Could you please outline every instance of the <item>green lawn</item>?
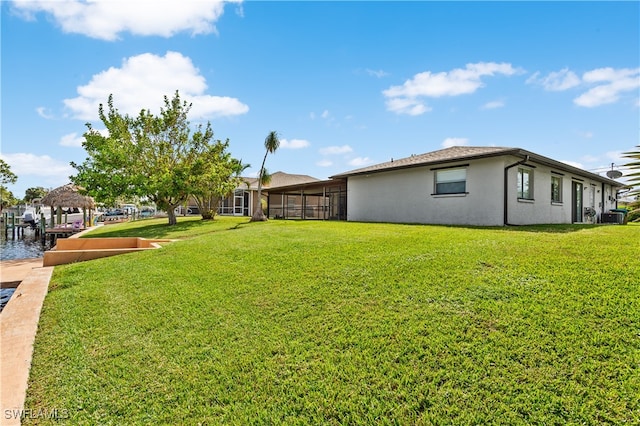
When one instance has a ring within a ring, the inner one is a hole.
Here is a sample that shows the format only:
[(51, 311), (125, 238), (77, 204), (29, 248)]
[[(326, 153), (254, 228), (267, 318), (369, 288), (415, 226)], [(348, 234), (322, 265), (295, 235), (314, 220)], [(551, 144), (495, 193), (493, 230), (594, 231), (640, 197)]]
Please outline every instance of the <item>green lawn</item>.
[[(69, 424), (516, 424), (640, 424), (640, 226), (549, 226), (500, 229), (304, 221), (246, 222), (246, 218), (220, 218), (213, 223), (181, 218), (173, 229), (153, 220), (103, 227), (95, 236), (133, 235), (182, 239), (157, 250), (56, 267), (42, 313), (25, 409), (63, 410)], [(47, 423), (41, 419), (26, 419), (25, 424)]]

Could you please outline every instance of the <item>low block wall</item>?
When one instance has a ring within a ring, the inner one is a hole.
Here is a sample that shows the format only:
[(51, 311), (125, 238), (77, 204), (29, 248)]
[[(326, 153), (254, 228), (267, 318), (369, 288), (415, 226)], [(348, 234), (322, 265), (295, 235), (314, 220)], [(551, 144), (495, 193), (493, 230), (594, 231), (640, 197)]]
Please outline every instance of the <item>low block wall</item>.
[(164, 239), (156, 239), (152, 240), (136, 237), (125, 237), (121, 238), (78, 238), (58, 239), (55, 247), (51, 250), (44, 253), (43, 266), (53, 266), (94, 259), (145, 250), (156, 249), (161, 247), (159, 243), (171, 241)]

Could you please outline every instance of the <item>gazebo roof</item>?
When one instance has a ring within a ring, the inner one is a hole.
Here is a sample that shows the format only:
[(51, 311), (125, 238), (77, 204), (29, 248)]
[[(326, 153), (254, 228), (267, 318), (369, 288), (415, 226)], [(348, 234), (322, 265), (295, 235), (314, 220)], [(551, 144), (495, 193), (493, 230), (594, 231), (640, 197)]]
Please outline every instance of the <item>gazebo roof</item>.
[(72, 184), (68, 184), (63, 186), (56, 188), (49, 192), (46, 196), (42, 198), (41, 203), (51, 207), (66, 207), (89, 208), (95, 207), (95, 203), (92, 197), (80, 194), (82, 188)]

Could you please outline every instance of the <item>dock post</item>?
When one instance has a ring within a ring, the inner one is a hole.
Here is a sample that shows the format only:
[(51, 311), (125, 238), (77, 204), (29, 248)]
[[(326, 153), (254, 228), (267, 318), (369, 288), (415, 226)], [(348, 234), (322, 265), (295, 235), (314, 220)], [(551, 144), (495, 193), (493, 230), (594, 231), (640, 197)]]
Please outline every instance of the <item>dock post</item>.
[(11, 220), (12, 226), (11, 224), (12, 230), (12, 238), (15, 239), (16, 237), (16, 228), (15, 224), (16, 220), (15, 217), (15, 213), (11, 213)]
[(46, 219), (45, 215), (42, 211), (41, 213), (40, 228), (40, 233), (41, 243), (44, 245), (46, 242)]

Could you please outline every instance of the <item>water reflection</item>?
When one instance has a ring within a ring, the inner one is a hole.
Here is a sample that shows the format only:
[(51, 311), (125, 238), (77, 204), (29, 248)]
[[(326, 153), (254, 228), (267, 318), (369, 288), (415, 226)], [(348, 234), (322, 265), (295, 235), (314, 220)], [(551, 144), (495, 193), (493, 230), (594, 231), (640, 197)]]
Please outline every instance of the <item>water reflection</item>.
[(0, 291), (0, 312), (1, 312), (9, 301), (16, 289), (14, 288), (1, 288)]
[(48, 240), (44, 245), (40, 238), (35, 236), (35, 231), (31, 230), (25, 230), (24, 235), (19, 238), (13, 239), (10, 234), (7, 239), (2, 231), (0, 234), (0, 260), (24, 259), (29, 258), (39, 258), (43, 257), (44, 251), (50, 248), (50, 243)]

